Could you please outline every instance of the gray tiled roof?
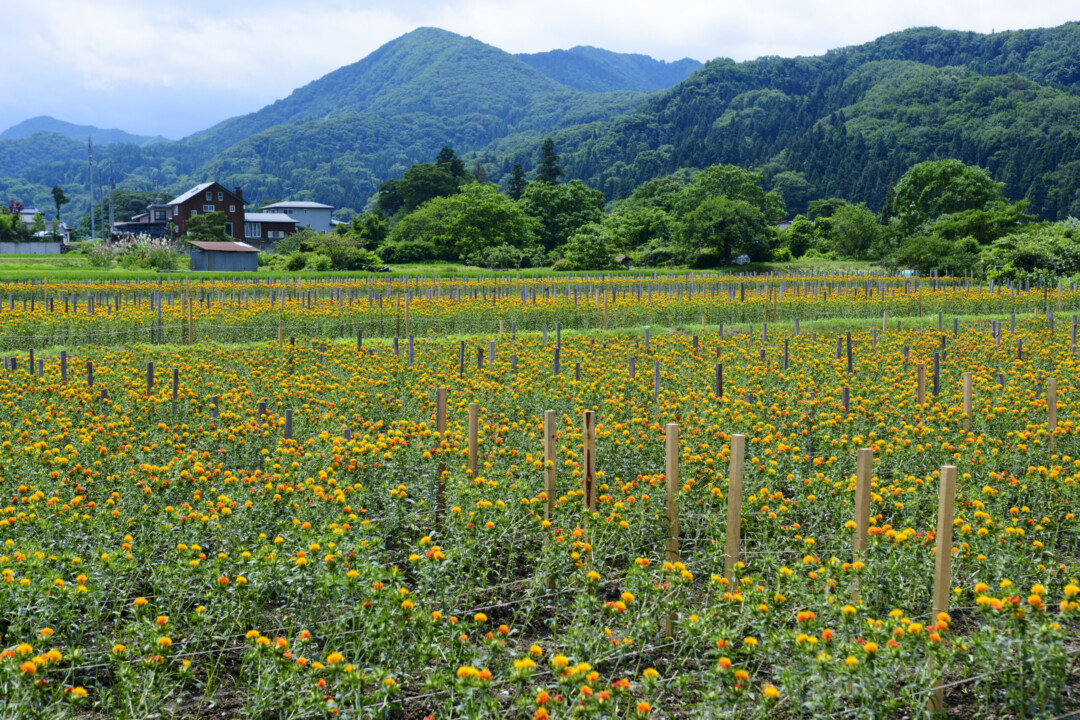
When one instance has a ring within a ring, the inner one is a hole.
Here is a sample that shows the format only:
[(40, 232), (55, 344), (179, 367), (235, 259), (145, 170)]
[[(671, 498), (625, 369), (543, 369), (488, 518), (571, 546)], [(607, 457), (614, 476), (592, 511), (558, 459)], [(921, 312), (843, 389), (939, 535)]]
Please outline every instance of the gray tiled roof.
[(208, 183), (203, 183), (196, 186), (176, 198), (169, 203), (169, 205), (177, 205), (182, 203), (212, 186), (215, 182), (206, 182)]
[(290, 208), (309, 209), (333, 209), (333, 206), (309, 201), (283, 201), (274, 204), (263, 206), (264, 210), (268, 208), (277, 208), (286, 209)]

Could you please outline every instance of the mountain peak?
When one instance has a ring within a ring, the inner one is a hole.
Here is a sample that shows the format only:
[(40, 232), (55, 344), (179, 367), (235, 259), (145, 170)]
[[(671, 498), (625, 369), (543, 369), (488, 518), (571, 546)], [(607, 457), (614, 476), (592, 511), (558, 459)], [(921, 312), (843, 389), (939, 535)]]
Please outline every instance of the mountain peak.
[(0, 140), (24, 139), (43, 132), (57, 133), (76, 140), (83, 141), (90, 137), (100, 146), (122, 143), (128, 143), (145, 146), (168, 140), (161, 136), (146, 136), (133, 134), (117, 129), (103, 129), (90, 125), (78, 125), (48, 116), (38, 116), (22, 121), (0, 133)]
[(419, 113), (440, 116), (462, 116), (474, 113), (501, 115), (526, 105), (538, 94), (572, 91), (504, 51), (475, 39), (433, 27), (421, 27), (386, 43), (359, 61), (333, 71), (295, 90), (287, 97), (248, 115), (228, 120), (193, 138), (223, 149), (246, 137), (278, 125), (321, 120), (341, 115), (377, 112), (384, 114)]

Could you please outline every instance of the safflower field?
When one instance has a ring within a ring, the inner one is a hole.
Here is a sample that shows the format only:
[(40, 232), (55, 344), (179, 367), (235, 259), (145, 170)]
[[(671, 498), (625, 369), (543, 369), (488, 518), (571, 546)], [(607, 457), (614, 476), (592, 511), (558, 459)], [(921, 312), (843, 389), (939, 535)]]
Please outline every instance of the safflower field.
[(1067, 717), (1080, 706), (1080, 406), (1077, 401), (1077, 287), (997, 287), (964, 279), (581, 276), (574, 278), (219, 280), (10, 282), (0, 288), (0, 578), (0, 716), (7, 718), (689, 718)]

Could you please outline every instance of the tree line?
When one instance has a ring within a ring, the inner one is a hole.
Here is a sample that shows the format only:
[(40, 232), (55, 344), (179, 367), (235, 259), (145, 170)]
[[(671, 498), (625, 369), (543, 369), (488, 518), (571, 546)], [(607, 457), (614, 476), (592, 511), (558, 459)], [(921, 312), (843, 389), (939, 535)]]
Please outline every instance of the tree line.
[[(1040, 280), (1080, 272), (1080, 253), (1070, 250), (1080, 238), (1075, 218), (1059, 222), (1037, 221), (1026, 200), (1009, 202), (1001, 184), (984, 169), (953, 159), (920, 162), (910, 167), (887, 192), (887, 201), (877, 213), (864, 202), (854, 203), (840, 197), (808, 199), (798, 182), (767, 189), (762, 171), (718, 163), (699, 171), (685, 169), (641, 183), (628, 197), (607, 204), (602, 193), (575, 179), (567, 182), (552, 138), (543, 141), (531, 179), (518, 163), (502, 187), (490, 182), (482, 162), (470, 167), (448, 146), (432, 162), (415, 164), (400, 179), (383, 182), (373, 207), (330, 233), (303, 231), (287, 239), (272, 262), (287, 269), (355, 269), (373, 264), (454, 261), (495, 269), (550, 266), (558, 270), (605, 270), (631, 264), (638, 267), (684, 266), (703, 269), (728, 265), (744, 254), (750, 262), (783, 262), (805, 257), (877, 261), (889, 268), (953, 274), (982, 270), (993, 277)], [(789, 223), (788, 196), (802, 209)]]

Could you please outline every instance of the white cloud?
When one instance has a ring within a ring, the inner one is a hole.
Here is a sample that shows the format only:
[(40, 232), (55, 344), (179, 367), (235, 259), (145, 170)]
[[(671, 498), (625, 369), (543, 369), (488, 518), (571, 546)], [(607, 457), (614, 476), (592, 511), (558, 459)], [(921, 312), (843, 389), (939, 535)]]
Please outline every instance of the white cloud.
[[(44, 0), (8, 9), (20, 19), (0, 46), (0, 66), (17, 69), (18, 89), (0, 108), (0, 129), (33, 115), (49, 114), (71, 121), (178, 137), (207, 127), (232, 115), (251, 112), (334, 69), (356, 61), (384, 43), (416, 27), (430, 25), (472, 36), (511, 52), (534, 52), (586, 44), (623, 52), (640, 52), (671, 61), (688, 56), (703, 60), (723, 56), (742, 60), (764, 55), (817, 54), (834, 47), (865, 42), (886, 33), (920, 25), (983, 31), (1057, 25), (1070, 19), (1067, 4), (1043, 0), (1020, 3), (1002, 0), (916, 0), (876, 2), (853, 0), (762, 0), (752, 3), (723, 0), (528, 0), (399, 0), (395, 3), (312, 0), (306, 3), (281, 0), (189, 0), (183, 4), (130, 0)], [(2, 8), (15, 0), (0, 0)]]

